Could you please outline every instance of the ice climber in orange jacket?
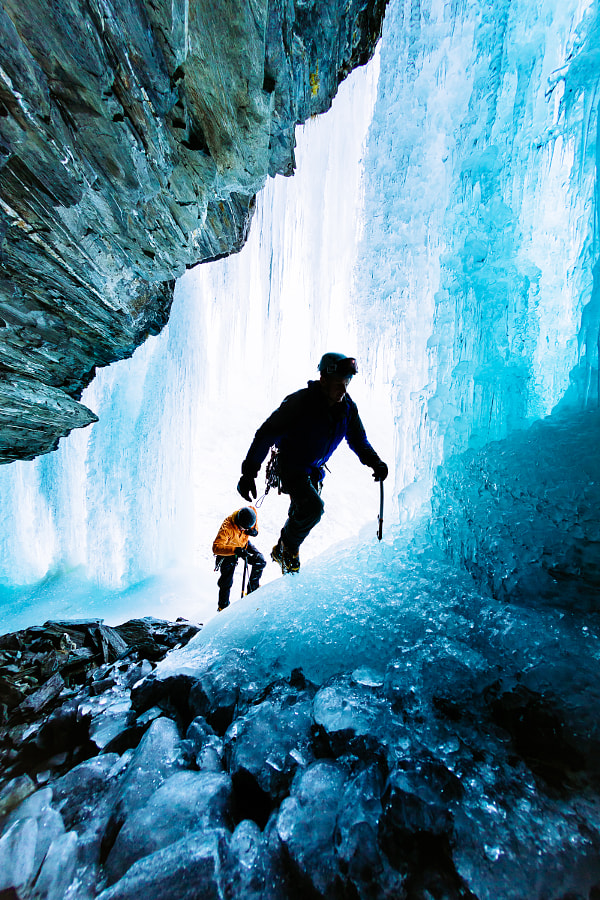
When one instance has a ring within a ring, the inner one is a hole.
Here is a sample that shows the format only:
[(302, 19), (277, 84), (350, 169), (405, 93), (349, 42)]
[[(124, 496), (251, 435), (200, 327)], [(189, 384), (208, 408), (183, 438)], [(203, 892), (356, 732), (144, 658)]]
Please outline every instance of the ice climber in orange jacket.
[(250, 536), (254, 537), (258, 533), (256, 508), (252, 507), (244, 507), (225, 518), (213, 543), (212, 550), (216, 557), (216, 568), (220, 570), (218, 607), (219, 612), (229, 606), (229, 596), (238, 559), (245, 558), (251, 567), (247, 593), (255, 591), (259, 586), (260, 578), (266, 564), (265, 558), (249, 541)]

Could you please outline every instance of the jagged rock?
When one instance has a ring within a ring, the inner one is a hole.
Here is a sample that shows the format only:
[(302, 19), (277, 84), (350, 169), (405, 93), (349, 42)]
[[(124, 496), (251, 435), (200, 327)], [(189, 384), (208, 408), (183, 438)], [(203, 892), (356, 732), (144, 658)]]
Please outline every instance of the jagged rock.
[(219, 888), (219, 872), (226, 850), (228, 836), (225, 831), (202, 829), (133, 864), (126, 874), (112, 887), (100, 894), (98, 900), (146, 900), (151, 897), (155, 900), (195, 900), (200, 897), (204, 900), (220, 900), (222, 894)]
[(316, 892), (318, 896), (332, 896), (339, 877), (339, 867), (336, 857), (334, 840), (340, 803), (347, 775), (343, 767), (329, 760), (315, 762), (307, 770), (299, 772), (292, 788), (291, 795), (282, 802), (277, 819), (277, 833), (286, 850), (292, 878), (308, 884), (307, 894)]
[(238, 717), (225, 734), (224, 745), (227, 766), (236, 786), (237, 804), (243, 804), (240, 813), (244, 818), (250, 818), (264, 826), (272, 809), (288, 794), (290, 785), (298, 767), (306, 767), (315, 760), (312, 744), (313, 706), (314, 688), (303, 690), (291, 687), (287, 680), (275, 685), (242, 716)]
[(114, 661), (127, 653), (129, 649), (128, 643), (122, 638), (117, 629), (111, 628), (103, 624), (99, 624), (94, 635), (98, 643), (104, 662)]
[(15, 808), (20, 805), (23, 801), (35, 791), (35, 786), (32, 780), (26, 775), (22, 775), (7, 783), (0, 792), (0, 822)]
[(165, 679), (157, 679), (154, 672), (133, 687), (131, 694), (133, 708), (138, 712), (138, 718), (156, 706), (165, 714), (177, 719), (180, 723), (183, 731), (187, 726), (192, 716), (189, 707), (189, 695), (193, 680), (188, 675), (184, 674)]
[(216, 14), (211, 0), (104, 3), (93, 0), (85, 6), (66, 0), (57, 15), (44, 0), (5, 0), (0, 13), (3, 76), (0, 96), (0, 462), (30, 458), (55, 448), (60, 437), (97, 419), (90, 410), (76, 402), (97, 368), (130, 355), (147, 336), (161, 330), (169, 315), (175, 278), (191, 265), (238, 251), (245, 242), (257, 194), (269, 175), (294, 171), (294, 125), (329, 108), (339, 82), (356, 66), (368, 61), (380, 33), (385, 0), (334, 0), (329, 3), (232, 0)]
[(31, 713), (35, 714), (40, 712), (47, 704), (60, 695), (65, 683), (63, 679), (59, 673), (55, 673), (45, 684), (26, 698), (20, 705), (20, 711), (26, 715)]
[(119, 832), (105, 864), (108, 882), (113, 883), (123, 876), (133, 863), (177, 841), (189, 832), (200, 828), (231, 827), (231, 779), (224, 774), (202, 773), (186, 771), (173, 774), (152, 795), (144, 806), (130, 815)]
[(184, 620), (179, 620), (176, 624), (148, 617), (141, 619), (134, 619), (116, 627), (114, 631), (125, 641), (129, 649), (138, 651), (147, 660), (160, 661), (168, 650), (185, 644), (198, 632), (199, 627), (191, 624)]
[[(0, 731), (0, 760), (3, 764), (0, 776), (0, 784), (25, 771), (35, 776), (38, 783), (72, 767), (86, 757), (100, 751), (124, 750), (136, 746), (155, 715), (142, 719), (131, 710), (130, 689), (152, 671), (152, 663), (141, 657), (145, 646), (137, 640), (132, 645), (115, 630), (96, 619), (82, 622), (51, 622), (0, 638), (0, 647), (4, 660), (5, 694), (20, 702), (11, 706), (4, 702), (6, 728)], [(153, 659), (162, 658), (170, 647), (180, 646), (198, 631), (198, 627), (184, 621), (173, 623), (149, 619), (140, 621)], [(125, 634), (139, 634), (139, 628), (134, 622), (133, 633), (125, 624)], [(105, 663), (106, 658), (116, 658), (114, 663)]]
[(102, 847), (102, 859), (106, 859), (112, 848), (118, 833), (126, 819), (143, 806), (164, 781), (180, 767), (182, 756), (179, 733), (176, 724), (164, 716), (153, 721), (135, 751), (120, 782), (119, 792), (114, 804), (104, 837)]
[(5, 705), (9, 709), (19, 706), (25, 698), (25, 693), (16, 685), (6, 678), (0, 677), (0, 703)]

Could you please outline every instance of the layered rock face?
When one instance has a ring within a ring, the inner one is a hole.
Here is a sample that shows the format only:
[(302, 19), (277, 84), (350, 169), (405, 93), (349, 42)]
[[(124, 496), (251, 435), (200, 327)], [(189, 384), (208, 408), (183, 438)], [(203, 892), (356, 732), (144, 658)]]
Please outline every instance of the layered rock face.
[(77, 400), (98, 367), (128, 356), (148, 335), (159, 332), (168, 319), (175, 279), (189, 266), (238, 251), (245, 241), (256, 196), (268, 176), (294, 172), (294, 125), (328, 109), (341, 79), (370, 58), (380, 32), (386, 0), (335, 0), (324, 5), (310, 0), (225, 0), (90, 2), (86, 3), (4, 0), (0, 13), (0, 263), (0, 462), (31, 458), (56, 448), (60, 436), (97, 418)]

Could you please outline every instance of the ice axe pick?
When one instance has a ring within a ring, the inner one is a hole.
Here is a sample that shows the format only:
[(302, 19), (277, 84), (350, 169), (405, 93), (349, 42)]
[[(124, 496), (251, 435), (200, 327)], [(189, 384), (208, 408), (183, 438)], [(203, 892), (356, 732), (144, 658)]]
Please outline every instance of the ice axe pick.
[(380, 503), (378, 521), (378, 529), (377, 536), (379, 541), (383, 540), (382, 539), (383, 529), (383, 519), (384, 497), (384, 490), (383, 481), (379, 481), (380, 493)]
[(245, 594), (246, 579), (248, 564), (247, 556), (244, 554), (244, 564), (242, 584), (241, 594), (241, 598), (243, 598)]

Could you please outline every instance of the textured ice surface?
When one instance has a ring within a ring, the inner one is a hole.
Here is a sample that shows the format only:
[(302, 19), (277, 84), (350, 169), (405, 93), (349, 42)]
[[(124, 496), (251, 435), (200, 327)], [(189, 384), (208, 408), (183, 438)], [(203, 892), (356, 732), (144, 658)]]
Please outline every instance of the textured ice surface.
[(465, 565), (479, 584), (488, 589), (499, 599), (536, 605), (547, 604), (566, 609), (600, 611), (600, 460), (598, 453), (600, 438), (600, 416), (596, 409), (582, 413), (557, 413), (508, 439), (490, 444), (480, 452), (469, 452), (452, 460), (443, 471), (434, 490), (431, 534), (451, 558)]
[[(406, 533), (394, 543), (345, 545), (306, 565), (300, 573), (261, 589), (208, 623), (186, 647), (169, 655), (156, 669), (158, 678), (193, 675), (211, 692), (212, 702), (230, 714), (239, 698), (252, 699), (267, 682), (298, 667), (318, 686), (336, 674), (346, 675), (345, 701), (334, 686), (326, 686), (316, 697), (316, 714), (334, 731), (353, 722), (358, 731), (377, 726), (377, 704), (371, 694), (381, 683), (404, 704), (431, 703), (434, 696), (450, 706), (502, 677), (515, 680), (529, 690), (563, 697), (565, 718), (584, 740), (599, 738), (600, 730), (592, 712), (600, 696), (595, 672), (600, 648), (597, 620), (588, 614), (501, 604), (475, 587), (471, 578), (419, 539), (409, 540)], [(374, 686), (365, 685), (355, 674), (368, 666)], [(227, 688), (224, 695), (213, 688), (220, 684)]]
[(570, 402), (584, 402), (597, 396), (598, 283), (594, 271), (596, 164), (597, 73), (592, 62), (598, 46), (598, 11), (585, 1), (500, 2), (457, 4), (434, 3), (410, 9), (402, 2), (390, 2), (385, 19), (377, 100), (365, 153), (365, 220), (357, 266), (356, 297), (363, 347), (371, 360), (386, 350), (394, 354), (393, 386), (400, 513), (409, 516), (428, 495), (438, 465), (459, 451), (501, 438), (546, 413), (568, 392)]
[(118, 835), (106, 862), (106, 869), (110, 883), (117, 881), (129, 868), (137, 860), (174, 843), (190, 831), (212, 827), (226, 827), (231, 821), (231, 780), (223, 774), (201, 773), (188, 771), (172, 774), (151, 796), (145, 805), (131, 814), (126, 820)]

